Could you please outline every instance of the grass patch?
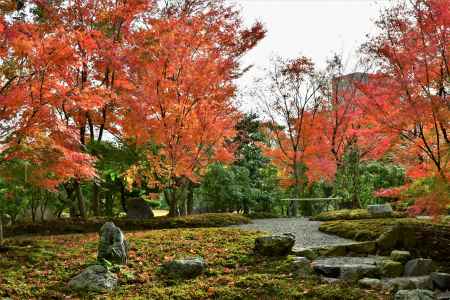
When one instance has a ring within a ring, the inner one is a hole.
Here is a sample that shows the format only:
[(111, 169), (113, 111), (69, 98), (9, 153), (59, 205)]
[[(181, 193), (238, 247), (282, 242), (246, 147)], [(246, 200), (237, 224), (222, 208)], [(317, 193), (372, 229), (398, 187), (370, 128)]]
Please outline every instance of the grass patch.
[(103, 224), (107, 221), (111, 220), (122, 229), (127, 231), (140, 230), (165, 229), (176, 228), (195, 228), (220, 227), (250, 223), (250, 219), (242, 215), (230, 213), (212, 213), (210, 214), (202, 214), (179, 217), (157, 217), (145, 220), (137, 220), (118, 218), (120, 219), (94, 218), (85, 220), (77, 219), (60, 219), (36, 223), (24, 223), (11, 226), (5, 228), (5, 237), (9, 237), (21, 235), (49, 235), (98, 232)]
[[(117, 299), (328, 299), (388, 299), (378, 291), (365, 290), (343, 284), (323, 284), (315, 280), (303, 280), (295, 276), (289, 265), (290, 257), (271, 259), (261, 257), (253, 254), (254, 239), (263, 233), (244, 231), (235, 228), (204, 228), (200, 229), (173, 229), (126, 233), (131, 246), (128, 265), (121, 268), (119, 272), (119, 287), (106, 298)], [(10, 249), (0, 254), (0, 297), (9, 297), (13, 299), (62, 299), (72, 297), (105, 299), (104, 295), (85, 295), (75, 294), (68, 290), (65, 284), (89, 264), (95, 261), (98, 235), (94, 233), (90, 234), (64, 235), (9, 240)], [(190, 280), (173, 280), (165, 277), (159, 270), (160, 264), (173, 257), (199, 255), (204, 257), (208, 265), (207, 272), (198, 278)]]
[[(370, 219), (379, 219), (379, 216), (374, 216), (369, 213), (367, 209), (344, 209), (342, 210), (327, 211), (320, 213), (312, 218), (313, 220), (320, 221), (346, 220)], [(387, 218), (404, 218), (406, 214), (398, 212), (394, 212), (392, 216)]]

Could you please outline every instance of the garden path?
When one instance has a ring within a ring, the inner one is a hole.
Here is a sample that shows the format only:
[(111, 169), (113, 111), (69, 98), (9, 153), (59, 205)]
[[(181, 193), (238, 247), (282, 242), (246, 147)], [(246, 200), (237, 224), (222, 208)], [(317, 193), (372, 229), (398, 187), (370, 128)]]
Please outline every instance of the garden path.
[(355, 241), (324, 233), (319, 231), (320, 222), (316, 221), (311, 221), (306, 218), (275, 218), (273, 219), (260, 219), (252, 220), (253, 223), (249, 224), (233, 226), (246, 230), (257, 230), (269, 232), (273, 234), (292, 233), (296, 236), (296, 241), (295, 248), (303, 248), (339, 244), (351, 243)]

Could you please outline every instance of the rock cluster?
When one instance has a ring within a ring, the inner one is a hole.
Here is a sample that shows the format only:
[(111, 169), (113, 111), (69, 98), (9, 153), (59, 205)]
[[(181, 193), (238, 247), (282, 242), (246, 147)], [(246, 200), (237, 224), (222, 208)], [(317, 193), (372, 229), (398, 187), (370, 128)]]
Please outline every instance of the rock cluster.
[(112, 264), (126, 264), (127, 260), (128, 244), (121, 230), (111, 222), (107, 222), (101, 227), (97, 258), (98, 263), (88, 267), (68, 282), (68, 287), (74, 290), (89, 292), (104, 292), (113, 290), (117, 285), (118, 280), (116, 274), (112, 273), (103, 263), (107, 261)]

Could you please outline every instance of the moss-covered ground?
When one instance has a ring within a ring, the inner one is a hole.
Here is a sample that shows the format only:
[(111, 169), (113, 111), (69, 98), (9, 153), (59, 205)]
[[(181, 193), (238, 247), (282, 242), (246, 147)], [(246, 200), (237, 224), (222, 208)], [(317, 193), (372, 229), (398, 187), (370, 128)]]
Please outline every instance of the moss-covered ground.
[(448, 220), (444, 220), (438, 223), (434, 223), (430, 220), (427, 221), (423, 220), (418, 220), (414, 218), (382, 218), (380, 219), (345, 220), (328, 221), (321, 224), (319, 230), (326, 233), (337, 235), (341, 237), (352, 239), (359, 241), (368, 241), (375, 240), (380, 236), (398, 223), (439, 224), (450, 224)]
[[(343, 209), (341, 210), (327, 211), (320, 213), (316, 215), (312, 218), (313, 220), (322, 221), (345, 220), (350, 220), (373, 219), (379, 219), (379, 216), (374, 216), (369, 213), (367, 209)], [(398, 212), (394, 212), (392, 218), (404, 218), (406, 214)]]
[[(128, 265), (121, 268), (118, 274), (120, 283), (118, 288), (110, 294), (77, 294), (67, 290), (66, 283), (88, 265), (95, 262), (98, 235), (94, 233), (84, 234), (23, 238), (6, 241), (10, 249), (0, 248), (0, 298), (7, 297), (14, 299), (87, 299), (91, 298), (104, 299), (350, 299), (388, 299), (388, 296), (376, 291), (365, 290), (345, 284), (322, 284), (316, 279), (304, 280), (296, 277), (289, 265), (290, 258), (269, 259), (253, 255), (254, 238), (264, 233), (244, 231), (233, 228), (205, 228), (201, 229), (172, 229), (125, 233), (131, 245)], [(208, 263), (207, 272), (194, 280), (174, 281), (164, 277), (159, 268), (162, 262), (177, 257), (202, 255)]]

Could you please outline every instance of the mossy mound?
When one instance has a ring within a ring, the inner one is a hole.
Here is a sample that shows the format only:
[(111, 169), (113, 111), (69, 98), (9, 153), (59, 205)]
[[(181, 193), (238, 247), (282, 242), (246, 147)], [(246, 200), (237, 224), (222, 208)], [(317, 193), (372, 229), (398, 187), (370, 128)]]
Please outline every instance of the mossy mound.
[(25, 223), (17, 224), (12, 226), (6, 227), (4, 233), (5, 237), (11, 237), (21, 235), (49, 235), (64, 234), (85, 233), (98, 232), (103, 224), (108, 221), (112, 221), (117, 226), (123, 230), (127, 231), (180, 228), (196, 228), (219, 227), (234, 225), (247, 224), (251, 222), (249, 218), (239, 214), (229, 213), (210, 213), (208, 214), (202, 214), (179, 217), (156, 217), (145, 220), (139, 220), (119, 218), (115, 219), (99, 218), (94, 218), (85, 220), (79, 219), (60, 219), (36, 223)]
[[(322, 221), (345, 220), (373, 219), (379, 219), (381, 216), (375, 216), (370, 214), (367, 209), (345, 209), (341, 210), (338, 210), (323, 212), (317, 215), (312, 218), (313, 220)], [(395, 212), (390, 216), (386, 216), (386, 218), (401, 218), (405, 217), (405, 213)]]

